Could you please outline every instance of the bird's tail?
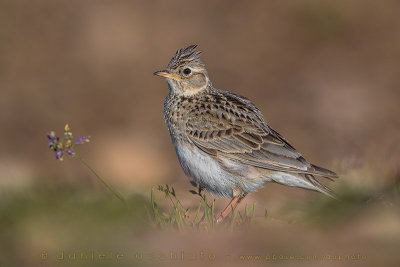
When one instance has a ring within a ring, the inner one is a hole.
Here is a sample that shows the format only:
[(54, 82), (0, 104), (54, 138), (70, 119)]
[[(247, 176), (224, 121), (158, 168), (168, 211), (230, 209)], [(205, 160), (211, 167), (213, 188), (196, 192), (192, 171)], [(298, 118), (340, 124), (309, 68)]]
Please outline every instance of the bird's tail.
[(324, 168), (311, 164), (312, 174), (314, 174), (332, 180), (335, 178), (338, 178), (338, 175), (334, 172)]
[(304, 176), (306, 180), (312, 184), (315, 188), (315, 190), (325, 194), (337, 200), (339, 200), (338, 196), (329, 188), (322, 183), (312, 175), (310, 174), (305, 174)]

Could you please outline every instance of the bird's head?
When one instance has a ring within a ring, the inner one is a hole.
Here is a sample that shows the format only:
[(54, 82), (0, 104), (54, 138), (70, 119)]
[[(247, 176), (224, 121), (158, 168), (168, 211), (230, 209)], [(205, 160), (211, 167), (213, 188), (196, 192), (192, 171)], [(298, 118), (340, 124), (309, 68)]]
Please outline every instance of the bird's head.
[(192, 45), (185, 48), (179, 49), (172, 58), (165, 70), (155, 72), (154, 75), (160, 76), (166, 78), (171, 91), (180, 95), (189, 96), (203, 92), (211, 84), (204, 64), (200, 60), (201, 51), (196, 51), (195, 49), (198, 45)]

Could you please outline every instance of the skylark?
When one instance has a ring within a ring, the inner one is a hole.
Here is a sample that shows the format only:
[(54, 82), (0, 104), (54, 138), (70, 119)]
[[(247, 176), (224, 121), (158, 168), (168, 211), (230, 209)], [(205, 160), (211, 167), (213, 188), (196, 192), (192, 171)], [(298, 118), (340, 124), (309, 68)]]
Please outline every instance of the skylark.
[(270, 182), (275, 182), (283, 185), (292, 186), (318, 191), (334, 198), (333, 192), (314, 177), (319, 176), (330, 179), (338, 177), (334, 172), (311, 164), (292, 146), (278, 133), (267, 124), (258, 108), (247, 98), (230, 92), (214, 88), (208, 76), (205, 66), (200, 60), (201, 51), (195, 50), (196, 44), (185, 48), (179, 49), (172, 58), (165, 70), (155, 72), (154, 74), (166, 78), (170, 91), (164, 103), (164, 117), (181, 166), (185, 174), (190, 177), (203, 188), (212, 194), (233, 199), (217, 218), (217, 223), (221, 222), (234, 209), (247, 194), (256, 191)]

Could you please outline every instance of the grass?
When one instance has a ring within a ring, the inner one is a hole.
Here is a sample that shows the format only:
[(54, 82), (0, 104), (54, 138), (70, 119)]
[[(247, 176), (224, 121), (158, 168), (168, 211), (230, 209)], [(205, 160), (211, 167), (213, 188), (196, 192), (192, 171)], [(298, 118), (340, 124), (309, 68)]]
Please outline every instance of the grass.
[[(61, 250), (69, 254), (84, 252), (89, 255), (92, 250), (97, 253), (109, 251), (111, 246), (113, 254), (120, 252), (135, 257), (131, 250), (142, 247), (136, 236), (142, 233), (169, 229), (183, 231), (198, 229), (203, 230), (215, 229), (215, 211), (214, 206), (215, 200), (210, 200), (204, 192), (198, 190), (196, 194), (199, 198), (199, 205), (194, 209), (184, 208), (177, 196), (175, 190), (167, 185), (152, 189), (150, 195), (137, 194), (131, 194), (126, 197), (127, 205), (102, 189), (98, 190), (84, 186), (79, 186), (59, 180), (42, 180), (29, 188), (18, 191), (2, 192), (0, 204), (0, 266), (40, 266), (47, 261), (57, 262), (56, 256), (61, 254)], [(237, 213), (221, 227), (231, 228), (251, 221), (251, 215), (254, 210), (254, 206), (246, 209), (243, 213)], [(75, 264), (81, 266), (109, 266), (111, 260), (90, 262), (81, 260)], [(135, 259), (126, 259), (124, 263), (117, 266), (134, 266)], [(40, 258), (43, 251), (49, 256), (46, 260)]]
[[(343, 201), (331, 200), (317, 194), (313, 197), (299, 203), (288, 202), (275, 212), (265, 212), (265, 216), (256, 217), (256, 204), (242, 207), (221, 224), (215, 225), (216, 210), (215, 201), (200, 188), (190, 191), (198, 200), (198, 205), (185, 207), (174, 188), (167, 185), (154, 188), (146, 194), (133, 193), (126, 195), (128, 206), (103, 189), (95, 189), (88, 186), (59, 182), (63, 180), (42, 180), (29, 188), (18, 191), (2, 192), (0, 204), (0, 266), (47, 266), (43, 263), (48, 261), (51, 266), (57, 263), (56, 256), (62, 251), (68, 253), (93, 251), (97, 253), (103, 252), (124, 253), (126, 259), (117, 266), (142, 266), (143, 264), (135, 260), (135, 253), (146, 247), (153, 246), (153, 243), (142, 243), (146, 240), (154, 238), (161, 234), (165, 237), (170, 232), (185, 232), (197, 237), (203, 231), (244, 229), (236, 232), (249, 233), (253, 231), (264, 232), (277, 235), (276, 231), (283, 233), (290, 228), (287, 223), (295, 220), (294, 224), (303, 231), (315, 231), (319, 228), (326, 229), (344, 228), (347, 223), (374, 213), (378, 210), (387, 210), (384, 218), (396, 218), (400, 204), (398, 182), (378, 192), (351, 190), (345, 185), (337, 190)], [(89, 262), (81, 260), (75, 266), (110, 266), (112, 260)], [(48, 259), (42, 260), (40, 256), (42, 252), (48, 253)], [(180, 243), (171, 236), (169, 240), (175, 244)], [(302, 225), (311, 225), (310, 229)], [(367, 221), (359, 219), (359, 223)]]
[[(108, 244), (117, 240), (123, 239), (123, 233), (137, 233), (147, 228), (148, 222), (145, 209), (150, 205), (148, 198), (140, 194), (132, 194), (127, 198), (128, 206), (102, 190), (97, 192), (90, 188), (57, 182), (41, 182), (26, 190), (2, 193), (0, 204), (0, 266), (41, 266), (47, 261), (55, 262), (55, 257), (62, 250), (70, 252), (75, 251), (109, 251)], [(95, 266), (109, 266), (109, 261), (95, 262)], [(41, 260), (39, 255), (44, 251), (49, 255), (47, 260)], [(134, 239), (130, 246), (137, 245)], [(88, 262), (82, 262), (82, 266), (87, 266)]]
[[(190, 190), (190, 193), (199, 197), (199, 202), (196, 209), (192, 211), (188, 208), (184, 207), (178, 198), (174, 189), (168, 185), (162, 186), (161, 184), (156, 190), (152, 187), (151, 194), (151, 212), (148, 213), (153, 226), (163, 229), (170, 228), (176, 228), (180, 230), (191, 229), (195, 229), (210, 230), (216, 227), (215, 221), (216, 217), (215, 212), (215, 200), (209, 201), (207, 195), (200, 186), (193, 183), (191, 184), (196, 187), (196, 190)], [(232, 210), (232, 215), (230, 218), (226, 218), (220, 227), (227, 227), (231, 229), (245, 225), (250, 224), (255, 216), (255, 203), (250, 208), (246, 205), (243, 213)], [(165, 198), (169, 200), (170, 206), (162, 209), (159, 207), (161, 206), (156, 196), (156, 191), (163, 194)]]

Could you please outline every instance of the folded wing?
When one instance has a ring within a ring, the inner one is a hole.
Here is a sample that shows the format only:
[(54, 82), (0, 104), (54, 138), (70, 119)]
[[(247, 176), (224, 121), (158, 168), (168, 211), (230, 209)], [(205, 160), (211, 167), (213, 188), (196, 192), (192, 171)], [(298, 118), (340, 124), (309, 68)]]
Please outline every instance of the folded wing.
[[(276, 132), (265, 123), (260, 112), (250, 101), (239, 98), (235, 98), (235, 95), (230, 95), (234, 100), (230, 99), (229, 103), (233, 103), (234, 106), (219, 105), (213, 104), (213, 108), (200, 110), (193, 110), (191, 115), (186, 123), (186, 133), (188, 137), (198, 148), (207, 153), (214, 156), (218, 155), (250, 165), (265, 169), (295, 173), (317, 175), (328, 178), (337, 178), (336, 174), (328, 170), (311, 164), (303, 158), (301, 154), (294, 149), (280, 134)], [(249, 101), (245, 103), (242, 101)]]

